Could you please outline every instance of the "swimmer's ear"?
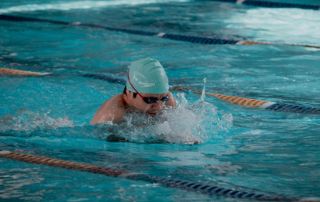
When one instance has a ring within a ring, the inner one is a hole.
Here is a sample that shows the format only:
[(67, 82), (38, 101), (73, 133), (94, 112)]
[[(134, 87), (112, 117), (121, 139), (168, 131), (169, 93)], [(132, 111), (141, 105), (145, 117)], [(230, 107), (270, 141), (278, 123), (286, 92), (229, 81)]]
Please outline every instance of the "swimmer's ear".
[[(128, 91), (130, 95), (131, 91), (127, 90), (126, 86), (125, 85), (123, 92), (124, 95), (128, 95), (127, 93)], [(137, 94), (137, 93), (134, 92), (133, 94), (133, 98), (136, 98)]]
[(126, 85), (123, 90), (123, 94), (126, 95), (127, 95), (127, 91), (126, 93), (127, 90)]

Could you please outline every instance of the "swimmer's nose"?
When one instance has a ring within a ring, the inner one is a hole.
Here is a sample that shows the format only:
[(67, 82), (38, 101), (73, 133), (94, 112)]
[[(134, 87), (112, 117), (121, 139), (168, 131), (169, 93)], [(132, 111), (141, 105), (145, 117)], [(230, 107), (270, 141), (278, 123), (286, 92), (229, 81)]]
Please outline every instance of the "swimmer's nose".
[(158, 102), (151, 105), (151, 107), (152, 109), (157, 110), (161, 110), (162, 108), (162, 103), (160, 102)]

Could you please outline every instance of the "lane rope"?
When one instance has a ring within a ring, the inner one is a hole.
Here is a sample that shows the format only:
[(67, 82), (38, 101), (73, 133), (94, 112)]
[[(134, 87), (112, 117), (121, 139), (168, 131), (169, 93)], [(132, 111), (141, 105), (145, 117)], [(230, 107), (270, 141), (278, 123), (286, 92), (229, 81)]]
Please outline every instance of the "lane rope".
[(213, 96), (219, 99), (233, 104), (242, 106), (246, 107), (257, 108), (265, 109), (274, 111), (283, 112), (303, 113), (306, 114), (320, 114), (320, 108), (317, 108), (300, 105), (295, 105), (282, 103), (278, 103), (267, 101), (253, 99), (235, 96), (230, 96), (226, 95), (209, 93), (208, 95)]
[(105, 29), (103, 30), (113, 31), (143, 36), (157, 37), (160, 38), (193, 43), (208, 45), (276, 45), (297, 46), (301, 47), (310, 48), (320, 49), (319, 45), (300, 44), (282, 43), (262, 42), (246, 40), (240, 40), (220, 38), (213, 37), (191, 36), (187, 35), (173, 34), (161, 32), (153, 32), (149, 31), (135, 30), (123, 28), (118, 28), (100, 25), (88, 23), (74, 22), (68, 22), (56, 20), (42, 19), (30, 17), (15, 16), (11, 15), (5, 15), (0, 15), (0, 20), (4, 21), (19, 22), (43, 22), (51, 24), (67, 26), (85, 27), (94, 28)]
[[(233, 96), (215, 93), (206, 93), (206, 95), (215, 97), (226, 102), (245, 107), (253, 108), (257, 108), (280, 112), (302, 113), (305, 114), (320, 114), (320, 108), (311, 107), (302, 105), (296, 105), (283, 103), (279, 103), (273, 102), (254, 99), (236, 96)], [(0, 68), (0, 75), (15, 76), (42, 76), (51, 75), (51, 73), (45, 72), (44, 73), (6, 68)], [(81, 74), (81, 76), (95, 79), (102, 80), (109, 82), (123, 85), (126, 83), (125, 79), (109, 75), (95, 74), (91, 74), (87, 73), (85, 74)], [(174, 86), (169, 89), (172, 91), (185, 91), (190, 90), (194, 93), (201, 94), (201, 91), (192, 89), (192, 88), (181, 86)]]
[(255, 6), (273, 8), (297, 8), (304, 9), (319, 10), (320, 8), (320, 6), (318, 5), (299, 4), (282, 2), (276, 2), (257, 0), (209, 0), (211, 1), (222, 2), (233, 3), (242, 4), (250, 6)]
[[(279, 112), (304, 113), (302, 114), (320, 114), (320, 108), (311, 107), (302, 105), (296, 105), (283, 103), (279, 103), (268, 101), (254, 99), (236, 96), (231, 96), (222, 94), (212, 93), (206, 93), (206, 95), (215, 97), (226, 102), (245, 107), (253, 108), (257, 108), (269, 110)], [(171, 90), (182, 91), (191, 90), (192, 92), (197, 94), (201, 94), (201, 91), (192, 89), (190, 88), (178, 86), (174, 86)]]
[(302, 198), (288, 197), (280, 195), (274, 195), (262, 193), (256, 193), (252, 191), (244, 191), (220, 187), (216, 185), (212, 185), (204, 183), (199, 182), (195, 182), (177, 179), (162, 177), (154, 176), (143, 174), (135, 173), (131, 173), (127, 171), (114, 169), (105, 167), (101, 167), (94, 165), (83, 163), (75, 162), (41, 156), (22, 153), (8, 151), (4, 150), (0, 150), (0, 157), (18, 161), (36, 164), (62, 168), (87, 172), (96, 174), (100, 174), (112, 177), (120, 177), (132, 180), (138, 181), (142, 181), (150, 183), (155, 183), (160, 184), (166, 187), (173, 188), (205, 194), (211, 196), (221, 196), (240, 199), (246, 199), (260, 201), (281, 201), (285, 202), (302, 201), (306, 201), (306, 198)]

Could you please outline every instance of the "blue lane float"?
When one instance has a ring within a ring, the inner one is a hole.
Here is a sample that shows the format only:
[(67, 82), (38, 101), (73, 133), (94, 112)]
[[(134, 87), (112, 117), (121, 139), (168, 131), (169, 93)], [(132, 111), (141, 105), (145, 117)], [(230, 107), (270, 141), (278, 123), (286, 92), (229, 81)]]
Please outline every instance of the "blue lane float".
[(206, 44), (218, 44), (222, 45), (226, 44), (230, 44), (232, 45), (240, 43), (242, 41), (229, 39), (212, 38), (204, 37), (190, 36), (173, 34), (159, 33), (156, 35), (162, 38), (174, 40), (180, 41), (184, 41), (193, 43)]
[(298, 198), (291, 198), (279, 195), (273, 195), (262, 193), (257, 193), (250, 191), (245, 191), (233, 189), (226, 188), (215, 185), (206, 184), (206, 183), (188, 181), (184, 180), (168, 178), (152, 176), (143, 174), (134, 174), (125, 178), (129, 178), (128, 179), (144, 181), (152, 183), (157, 183), (167, 187), (183, 189), (184, 190), (196, 192), (211, 196), (220, 196), (239, 199), (246, 199), (258, 201), (281, 201), (285, 202), (298, 201)]
[[(306, 114), (315, 114), (319, 115), (320, 113), (320, 108), (311, 107), (302, 105), (295, 105), (291, 104), (279, 103), (267, 101), (248, 98), (242, 97), (225, 95), (221, 94), (211, 93), (207, 93), (207, 95), (215, 97), (219, 99), (233, 104), (242, 106), (244, 107), (257, 108), (275, 111), (280, 112), (301, 113)], [(201, 92), (194, 91), (194, 92), (199, 93)]]
[(145, 174), (141, 174), (133, 173), (127, 171), (114, 169), (105, 167), (100, 167), (95, 165), (52, 158), (47, 157), (43, 156), (34, 155), (18, 152), (7, 151), (5, 150), (0, 150), (0, 157), (18, 161), (36, 164), (62, 168), (104, 175), (112, 177), (121, 177), (127, 179), (138, 181), (142, 181), (150, 183), (155, 183), (171, 188), (175, 188), (183, 190), (188, 191), (199, 193), (211, 196), (220, 196), (232, 198), (241, 199), (260, 201), (280, 201), (284, 202), (305, 201), (305, 199), (301, 199), (296, 197), (289, 197), (281, 195), (262, 193), (263, 192), (246, 191), (231, 189), (205, 183), (188, 181), (184, 180), (163, 177), (153, 176)]
[(306, 106), (296, 105), (281, 103), (273, 103), (273, 104), (265, 108), (265, 109), (274, 111), (285, 112), (301, 113), (308, 114), (320, 114), (320, 109), (318, 108), (310, 107)]
[(231, 3), (235, 3), (242, 4), (250, 6), (255, 6), (273, 8), (295, 8), (304, 9), (319, 10), (320, 8), (320, 6), (316, 5), (299, 4), (282, 2), (260, 1), (262, 0), (246, 0), (242, 1), (232, 0), (211, 0), (209, 1), (214, 1)]
[(110, 31), (114, 31), (137, 35), (148, 36), (152, 36), (160, 38), (175, 40), (180, 41), (184, 41), (193, 43), (208, 44), (234, 44), (241, 43), (242, 41), (230, 39), (225, 39), (209, 37), (205, 37), (191, 36), (174, 34), (170, 34), (162, 32), (156, 32), (137, 30), (121, 28), (111, 27), (107, 26), (88, 23), (74, 22), (68, 22), (56, 20), (42, 19), (30, 17), (15, 16), (9, 15), (0, 15), (0, 20), (6, 21), (21, 22), (43, 22), (58, 25), (83, 27), (96, 28), (104, 29)]
[(92, 74), (86, 73), (88, 74), (81, 74), (81, 76), (85, 77), (90, 78), (106, 81), (112, 83), (124, 84), (123, 85), (126, 83), (126, 80), (122, 78), (117, 77), (109, 75), (101, 74)]
[(110, 31), (113, 31), (136, 35), (154, 37), (173, 40), (177, 41), (181, 41), (200, 44), (207, 45), (276, 45), (297, 46), (311, 48), (320, 49), (320, 46), (316, 45), (302, 44), (288, 44), (284, 43), (280, 44), (281, 43), (262, 42), (246, 40), (240, 40), (223, 38), (213, 37), (191, 36), (189, 35), (173, 34), (162, 32), (157, 32), (137, 30), (131, 29), (112, 27), (107, 26), (88, 23), (74, 22), (69, 22), (56, 20), (42, 19), (30, 17), (8, 15), (0, 14), (0, 20), (4, 21), (19, 22), (34, 22), (43, 23), (41, 22), (52, 24), (66, 26), (73, 26), (91, 28), (95, 28), (102, 29)]
[[(205, 95), (214, 97), (218, 99), (226, 102), (244, 107), (262, 109), (270, 110), (280, 112), (300, 113), (305, 114), (312, 114), (319, 115), (320, 113), (320, 108), (311, 107), (302, 105), (298, 105), (281, 103), (271, 102), (272, 101), (259, 100), (250, 98), (235, 96), (226, 95), (222, 94), (214, 93), (207, 92)], [(189, 87), (179, 86), (174, 86), (170, 89), (173, 91), (190, 91), (197, 94), (202, 94), (202, 91), (194, 89)]]

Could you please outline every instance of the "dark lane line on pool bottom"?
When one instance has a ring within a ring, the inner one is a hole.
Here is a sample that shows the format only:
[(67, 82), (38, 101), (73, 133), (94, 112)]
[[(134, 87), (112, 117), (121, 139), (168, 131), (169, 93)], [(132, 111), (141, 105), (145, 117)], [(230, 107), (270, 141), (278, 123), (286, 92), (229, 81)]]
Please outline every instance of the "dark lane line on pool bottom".
[(297, 46), (301, 47), (310, 48), (320, 49), (319, 45), (300, 44), (284, 43), (260, 42), (256, 41), (244, 40), (240, 40), (220, 38), (209, 37), (195, 36), (183, 35), (166, 33), (162, 32), (155, 32), (138, 30), (122, 28), (111, 27), (107, 26), (88, 23), (74, 22), (70, 22), (55, 20), (44, 19), (29, 17), (6, 15), (0, 14), (0, 20), (4, 21), (17, 22), (29, 22), (48, 23), (58, 25), (77, 27), (84, 27), (104, 29), (109, 31), (113, 31), (125, 33), (130, 34), (145, 36), (154, 37), (179, 41), (201, 44), (206, 45), (270, 45), (293, 46)]
[[(188, 191), (205, 194), (211, 196), (220, 196), (239, 199), (243, 199), (261, 201), (280, 201), (284, 202), (303, 201), (307, 201), (304, 198), (288, 197), (280, 195), (274, 195), (268, 194), (261, 192), (257, 193), (250, 191), (243, 191), (232, 189), (220, 187), (216, 185), (212, 185), (205, 183), (188, 181), (184, 180), (162, 177), (147, 175), (148, 174), (132, 173), (124, 170), (120, 170), (83, 163), (76, 162), (57, 159), (41, 156), (32, 155), (23, 153), (13, 152), (4, 150), (0, 150), (0, 157), (18, 161), (49, 166), (81, 171), (97, 174), (100, 174), (112, 177), (120, 177), (132, 180), (138, 181), (142, 181), (150, 183), (157, 183), (170, 188), (176, 188)], [(314, 202), (320, 200), (313, 200)]]

